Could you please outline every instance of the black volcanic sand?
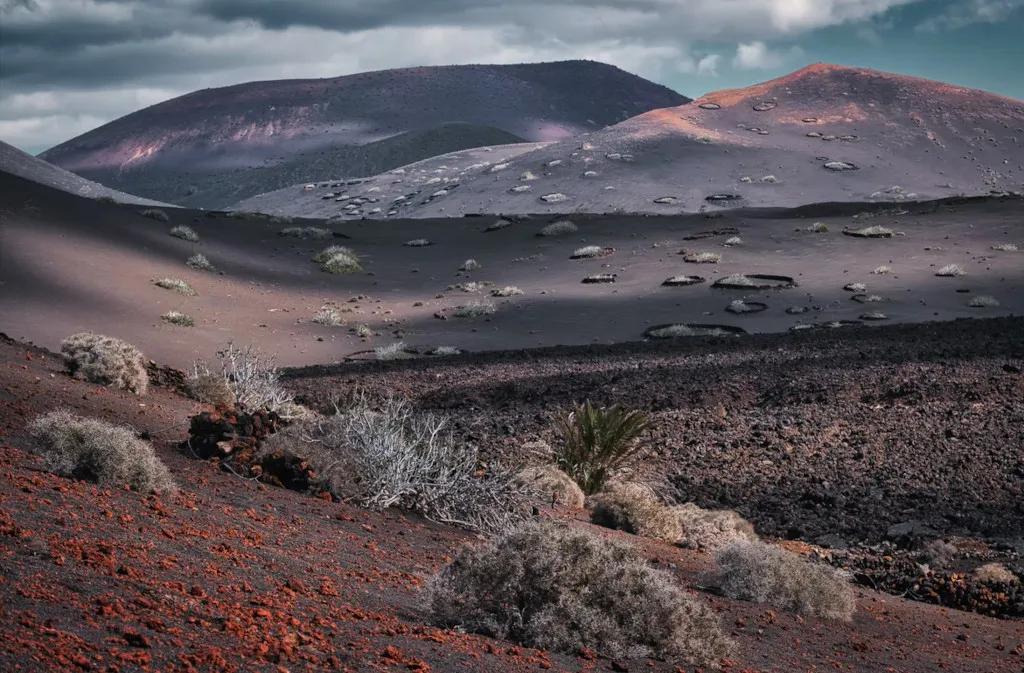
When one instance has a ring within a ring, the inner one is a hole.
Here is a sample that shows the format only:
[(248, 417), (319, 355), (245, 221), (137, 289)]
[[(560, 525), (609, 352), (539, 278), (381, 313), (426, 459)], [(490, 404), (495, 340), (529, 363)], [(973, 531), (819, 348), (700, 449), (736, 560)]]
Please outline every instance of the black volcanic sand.
[(328, 407), (332, 398), (357, 389), (373, 394), (393, 392), (411, 396), (420, 407), (453, 415), (456, 434), (509, 461), (524, 442), (549, 436), (553, 418), (574, 400), (624, 404), (653, 412), (655, 423), (647, 444), (680, 498), (707, 507), (731, 507), (752, 521), (762, 534), (811, 540), (833, 535), (851, 541), (880, 541), (892, 525), (916, 520), (934, 528), (937, 535), (970, 535), (1024, 542), (1024, 318), (1004, 318), (868, 328), (856, 327), (791, 334), (572, 348), (568, 347), (467, 355), (443, 360), (379, 363), (288, 370), (286, 380), (308, 405)]

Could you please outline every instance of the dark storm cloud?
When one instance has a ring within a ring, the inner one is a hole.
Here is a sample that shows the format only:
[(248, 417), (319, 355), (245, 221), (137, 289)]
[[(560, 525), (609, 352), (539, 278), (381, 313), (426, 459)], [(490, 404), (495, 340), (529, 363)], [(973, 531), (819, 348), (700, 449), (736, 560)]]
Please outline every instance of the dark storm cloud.
[[(819, 28), (860, 22), (902, 5), (949, 5), (945, 0), (0, 0), (0, 139), (36, 151), (136, 108), (196, 89), (262, 79), (335, 76), (361, 71), (413, 65), (477, 62), (500, 63), (581, 58), (606, 61), (645, 76), (663, 79), (683, 73), (710, 75), (742, 51), (744, 67), (758, 69), (785, 61), (792, 45), (785, 43)], [(1023, 0), (956, 0), (960, 17), (995, 16), (998, 9)]]

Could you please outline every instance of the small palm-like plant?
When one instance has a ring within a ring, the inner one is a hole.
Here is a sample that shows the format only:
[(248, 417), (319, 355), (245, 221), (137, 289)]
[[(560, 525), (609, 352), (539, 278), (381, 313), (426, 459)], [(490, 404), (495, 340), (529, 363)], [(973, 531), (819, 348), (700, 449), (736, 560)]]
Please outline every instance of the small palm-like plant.
[(556, 428), (562, 440), (556, 459), (558, 466), (573, 478), (587, 495), (597, 493), (609, 478), (626, 469), (639, 458), (642, 446), (637, 440), (650, 426), (647, 413), (637, 410), (630, 410), (618, 404), (605, 408), (594, 407), (589, 400), (584, 405), (576, 404), (571, 412), (559, 419)]

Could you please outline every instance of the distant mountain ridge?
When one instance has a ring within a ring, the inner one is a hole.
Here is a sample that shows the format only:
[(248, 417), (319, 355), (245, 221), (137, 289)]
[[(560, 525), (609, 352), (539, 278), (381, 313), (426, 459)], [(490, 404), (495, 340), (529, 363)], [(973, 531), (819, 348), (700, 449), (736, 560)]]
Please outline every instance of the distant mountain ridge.
[(167, 206), (164, 203), (115, 190), (91, 181), (46, 162), (0, 140), (0, 171), (51, 187), (69, 193), (89, 198), (109, 197), (123, 203), (131, 203), (142, 205)]
[[(742, 89), (715, 91), (687, 104), (650, 111), (609, 127), (543, 146), (520, 146), (522, 150), (495, 163), (478, 153), (461, 163), (427, 160), (409, 168), (398, 185), (390, 174), (363, 181), (346, 202), (335, 203), (318, 195), (289, 189), (248, 199), (236, 207), (307, 216), (433, 217), (479, 213), (495, 214), (648, 212), (665, 214), (740, 206), (795, 207), (824, 202), (896, 202), (1024, 190), (1024, 102), (976, 90), (866, 69), (817, 64), (774, 80)], [(374, 190), (362, 209), (351, 209), (352, 199), (364, 201), (361, 190)], [(394, 204), (378, 213), (369, 212), (382, 204)]]
[[(153, 198), (208, 207), (223, 206), (225, 185), (216, 178), (231, 175), (233, 200), (296, 182), (387, 170), (426, 157), (411, 144), (398, 154), (383, 146), (394, 163), (351, 150), (406, 133), (436, 129), (428, 150), (440, 154), (466, 148), (465, 128), (452, 128), (453, 123), (492, 128), (526, 141), (558, 140), (596, 130), (653, 109), (686, 103), (689, 98), (610, 65), (586, 60), (536, 64), (439, 66), (389, 70), (325, 79), (265, 81), (197, 91), (135, 112), (41, 153), (42, 159), (108, 186)], [(285, 170), (275, 185), (265, 172), (255, 178), (247, 172), (296, 162), (302, 154), (315, 154), (323, 162), (334, 161), (334, 176)], [(219, 184), (209, 195), (205, 192), (208, 181)]]

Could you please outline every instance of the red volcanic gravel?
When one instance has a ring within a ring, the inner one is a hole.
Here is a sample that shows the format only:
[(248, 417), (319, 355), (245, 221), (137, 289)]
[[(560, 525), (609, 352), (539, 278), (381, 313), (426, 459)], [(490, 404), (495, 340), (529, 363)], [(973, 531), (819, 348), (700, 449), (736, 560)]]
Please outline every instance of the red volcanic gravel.
[[(0, 654), (6, 671), (436, 671), (680, 671), (675, 667), (647, 660), (612, 662), (590, 653), (552, 654), (493, 639), (431, 627), (418, 604), (418, 592), (425, 579), (474, 538), (464, 533), (392, 512), (372, 513), (245, 479), (174, 448), (188, 436), (189, 417), (209, 410), (157, 385), (143, 398), (69, 379), (56, 356), (22, 344), (0, 339)], [(1019, 624), (907, 601), (858, 589), (858, 612), (850, 626), (807, 620), (763, 606), (726, 600), (706, 590), (710, 556), (610, 532), (636, 541), (652, 563), (671, 572), (716, 611), (737, 643), (735, 658), (722, 663), (726, 670), (752, 672), (813, 670), (1007, 672), (1024, 667), (1024, 633)], [(163, 498), (62, 478), (41, 471), (26, 447), (25, 426), (37, 414), (60, 405), (82, 414), (129, 424), (149, 437), (182, 489), (178, 496)], [(370, 385), (388, 372), (396, 383), (436, 375), (415, 363), (407, 368), (368, 366), (363, 376)], [(542, 515), (583, 519), (581, 510), (543, 510)], [(478, 393), (463, 404), (479, 406), (484, 398)], [(580, 352), (567, 359), (587, 360)]]

